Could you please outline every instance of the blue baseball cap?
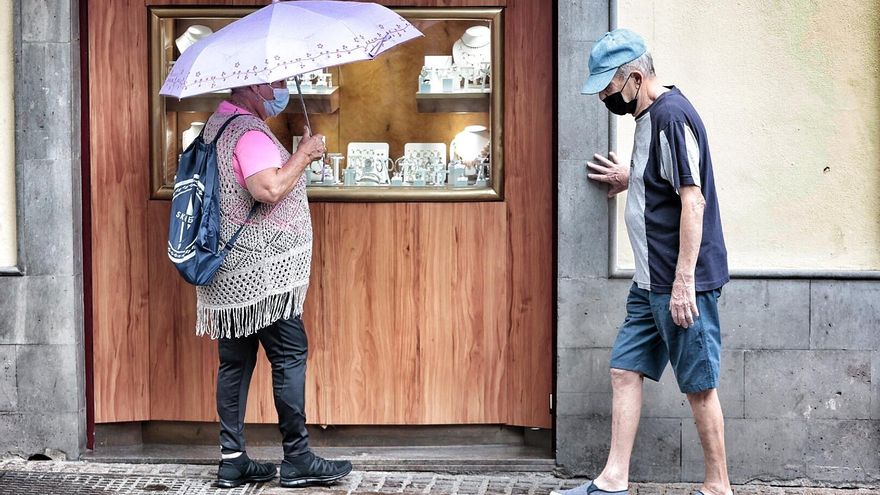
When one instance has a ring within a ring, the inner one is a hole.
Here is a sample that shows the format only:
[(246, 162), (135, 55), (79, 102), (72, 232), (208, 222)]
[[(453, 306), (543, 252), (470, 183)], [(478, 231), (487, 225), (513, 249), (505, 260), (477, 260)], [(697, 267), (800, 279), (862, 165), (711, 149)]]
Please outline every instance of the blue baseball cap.
[(644, 40), (636, 33), (628, 29), (621, 28), (608, 32), (596, 41), (591, 51), (589, 61), (589, 76), (581, 90), (581, 94), (595, 94), (600, 92), (609, 85), (619, 67), (638, 58), (646, 52), (646, 46)]

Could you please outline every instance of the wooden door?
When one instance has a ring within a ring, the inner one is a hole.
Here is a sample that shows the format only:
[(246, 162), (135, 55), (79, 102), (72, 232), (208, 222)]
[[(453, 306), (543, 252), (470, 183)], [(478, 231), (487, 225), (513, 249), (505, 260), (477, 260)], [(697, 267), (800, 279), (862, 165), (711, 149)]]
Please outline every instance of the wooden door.
[[(533, 78), (535, 71), (553, 75), (553, 20), (550, 2), (531, 0), (401, 0), (382, 4), (397, 6), (505, 6), (505, 201), (499, 202), (436, 204), (414, 203), (372, 204), (312, 203), (311, 210), (315, 232), (312, 278), (305, 316), (310, 342), (306, 406), (310, 424), (505, 424), (550, 427), (548, 400), (552, 382), (554, 212), (553, 83)], [(265, 5), (266, 1), (89, 0), (90, 99), (94, 333), (96, 421), (101, 422), (153, 420), (215, 421), (216, 343), (193, 335), (195, 291), (181, 281), (164, 256), (169, 203), (149, 198), (147, 6), (187, 4)], [(262, 358), (254, 377), (247, 419), (253, 422), (275, 422), (269, 368)], [(117, 42), (120, 32), (126, 32), (126, 43)]]

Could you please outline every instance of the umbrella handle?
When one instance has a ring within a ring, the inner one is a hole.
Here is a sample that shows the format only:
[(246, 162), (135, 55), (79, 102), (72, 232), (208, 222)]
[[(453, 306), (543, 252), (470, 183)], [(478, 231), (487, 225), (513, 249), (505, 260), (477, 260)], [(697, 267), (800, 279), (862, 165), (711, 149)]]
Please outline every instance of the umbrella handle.
[(305, 119), (306, 125), (309, 129), (310, 134), (314, 134), (314, 131), (311, 126), (309, 119), (308, 114), (304, 100), (301, 89), (301, 79), (299, 75), (294, 78), (296, 85), (299, 98)]

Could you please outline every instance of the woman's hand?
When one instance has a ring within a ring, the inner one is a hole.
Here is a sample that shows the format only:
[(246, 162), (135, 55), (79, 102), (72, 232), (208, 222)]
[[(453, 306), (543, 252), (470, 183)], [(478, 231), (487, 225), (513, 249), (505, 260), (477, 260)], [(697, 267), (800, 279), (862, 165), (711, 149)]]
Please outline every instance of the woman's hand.
[(305, 126), (303, 137), (299, 143), (296, 151), (303, 154), (308, 157), (310, 161), (318, 160), (323, 156), (326, 151), (323, 140), (324, 140), (324, 136), (320, 134), (312, 135), (309, 128)]

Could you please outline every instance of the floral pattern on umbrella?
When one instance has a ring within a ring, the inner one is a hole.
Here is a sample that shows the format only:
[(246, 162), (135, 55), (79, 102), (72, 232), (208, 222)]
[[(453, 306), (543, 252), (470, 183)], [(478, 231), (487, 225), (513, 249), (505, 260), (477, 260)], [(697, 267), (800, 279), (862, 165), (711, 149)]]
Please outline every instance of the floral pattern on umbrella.
[(415, 27), (399, 15), (384, 7), (372, 3), (340, 1), (302, 0), (294, 2), (282, 2), (274, 3), (230, 24), (193, 45), (175, 63), (159, 93), (180, 98), (246, 85), (276, 81), (319, 69), (373, 58), (391, 47), (422, 35)]

